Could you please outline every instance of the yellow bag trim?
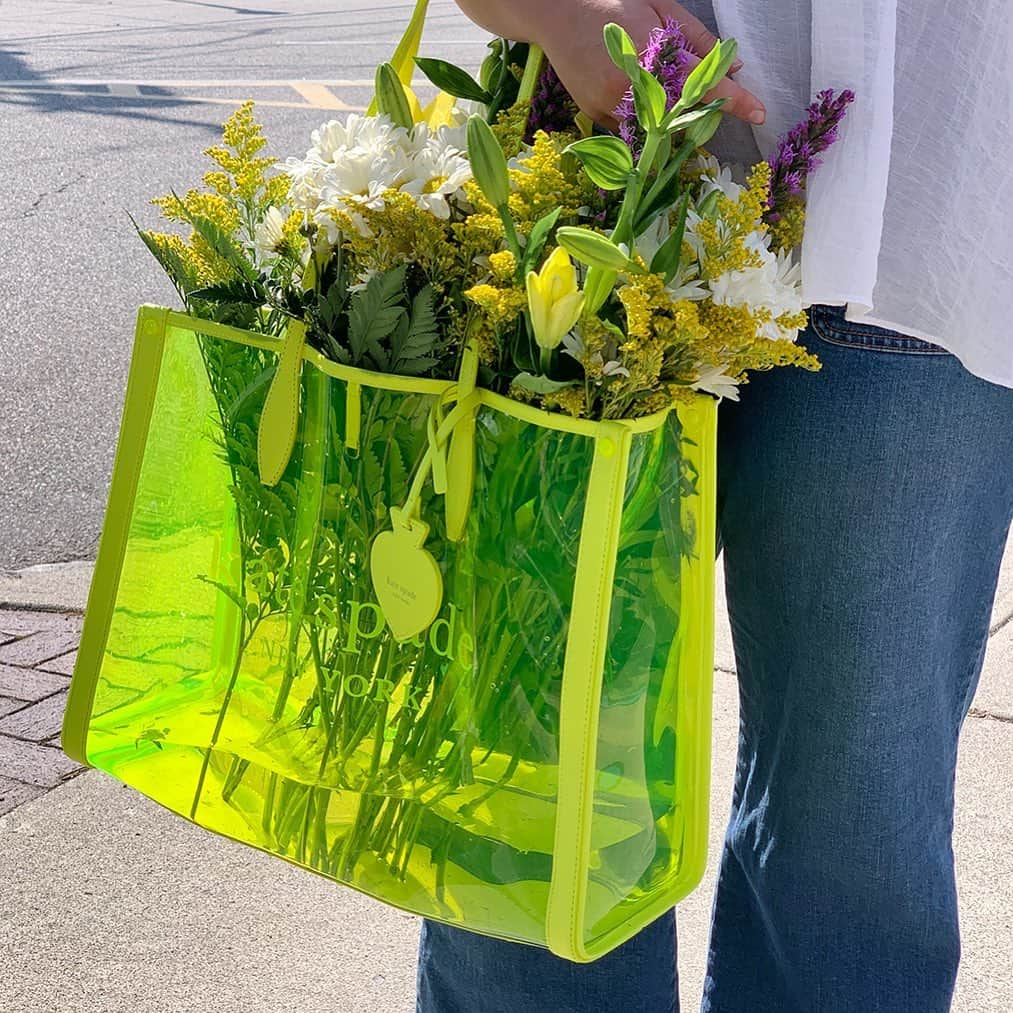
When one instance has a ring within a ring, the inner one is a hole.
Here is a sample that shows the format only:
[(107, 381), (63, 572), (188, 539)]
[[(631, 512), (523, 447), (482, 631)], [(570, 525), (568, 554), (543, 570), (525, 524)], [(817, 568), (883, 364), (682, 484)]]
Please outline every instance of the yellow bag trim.
[(562, 958), (584, 962), (592, 959), (584, 946), (584, 933), (595, 780), (598, 719), (624, 496), (631, 444), (630, 428), (614, 423), (601, 423), (589, 478), (575, 577), (563, 675), (560, 720), (558, 793), (553, 866), (546, 922), (546, 940), (551, 951)]
[(361, 383), (354, 381), (348, 381), (346, 388), (346, 408), (345, 445), (346, 449), (358, 451), (360, 447), (361, 425), (361, 403), (362, 387)]
[(261, 482), (268, 486), (275, 486), (284, 474), (294, 449), (299, 420), (301, 380), (306, 334), (305, 324), (294, 320), (289, 326), (284, 340), (274, 376), (265, 401), (258, 433), (258, 460)]
[(127, 546), (144, 449), (147, 441), (162, 364), (169, 311), (146, 305), (139, 312), (121, 425), (121, 435), (116, 451), (107, 511), (103, 525), (98, 560), (88, 596), (87, 615), (101, 617), (99, 621), (85, 624), (62, 724), (61, 743), (63, 751), (73, 760), (90, 766), (87, 756), (87, 734), (98, 677), (113, 616), (120, 575)]
[[(548, 429), (596, 438), (606, 431), (602, 427), (621, 426), (631, 433), (652, 433), (664, 423), (673, 407), (642, 417), (601, 422), (576, 418), (538, 408), (477, 387), (480, 404), (519, 420)], [(317, 350), (306, 346), (303, 350), (304, 360), (332, 378), (379, 390), (440, 396), (458, 384), (458, 380), (439, 380), (382, 373), (336, 363), (326, 358)], [(282, 338), (246, 331), (194, 317), (178, 312), (169, 311), (167, 317), (169, 326), (191, 332), (262, 349), (280, 355), (284, 342)], [(700, 394), (699, 400), (714, 403), (710, 395)]]

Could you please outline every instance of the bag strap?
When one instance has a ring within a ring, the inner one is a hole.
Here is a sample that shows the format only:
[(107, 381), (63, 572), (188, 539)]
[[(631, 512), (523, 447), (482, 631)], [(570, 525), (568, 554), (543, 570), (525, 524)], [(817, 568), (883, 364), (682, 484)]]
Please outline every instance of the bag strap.
[(258, 434), (258, 464), (261, 482), (270, 488), (280, 481), (293, 452), (298, 427), (300, 403), (300, 385), (304, 349), (306, 342), (306, 325), (301, 321), (293, 319), (287, 330), (274, 377), (263, 408)]

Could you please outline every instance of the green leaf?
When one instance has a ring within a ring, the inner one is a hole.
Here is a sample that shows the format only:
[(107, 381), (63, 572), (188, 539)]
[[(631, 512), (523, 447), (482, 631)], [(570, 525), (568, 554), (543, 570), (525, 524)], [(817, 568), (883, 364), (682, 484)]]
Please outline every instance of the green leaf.
[(677, 113), (674, 109), (669, 115), (663, 125), (670, 131), (687, 129), (702, 119), (706, 119), (712, 112), (722, 109), (728, 100), (724, 98), (719, 98), (686, 112)]
[(558, 230), (556, 236), (558, 243), (576, 259), (590, 266), (607, 271), (628, 271), (637, 267), (626, 254), (603, 235), (579, 227), (563, 227)]
[(403, 302), (407, 267), (403, 265), (390, 271), (379, 274), (370, 279), (365, 288), (353, 295), (349, 312), (349, 346), (353, 363), (358, 365), (367, 354), (373, 356), (381, 367), (386, 355), (380, 344), (381, 340), (393, 334), (405, 313)]
[(528, 270), (535, 269), (545, 245), (561, 214), (561, 208), (557, 208), (544, 216), (534, 225), (528, 238), (520, 268), (520, 277), (526, 276)]
[(618, 137), (606, 136), (596, 136), (577, 141), (569, 145), (565, 150), (574, 154), (580, 159), (588, 175), (595, 184), (605, 190), (618, 190), (626, 187), (634, 167), (633, 156), (628, 145)]
[(604, 28), (603, 33), (605, 45), (609, 55), (615, 65), (627, 73), (631, 80), (637, 76), (640, 68), (638, 51), (629, 34), (619, 25), (615, 23), (609, 23)]
[(724, 114), (719, 110), (712, 110), (695, 122), (686, 130), (686, 138), (697, 147), (705, 145), (713, 136), (720, 125)]
[(337, 331), (347, 302), (347, 291), (343, 285), (334, 284), (320, 294), (318, 305), (318, 311), (321, 323), (331, 332)]
[(664, 276), (667, 284), (673, 278), (679, 269), (689, 201), (688, 194), (684, 194), (680, 199), (676, 209), (676, 223), (671, 233), (658, 250), (651, 262), (651, 271)]
[(547, 377), (526, 372), (520, 372), (511, 382), (522, 389), (538, 394), (551, 394), (563, 389), (579, 386), (579, 381), (553, 381)]
[(417, 376), (425, 372), (439, 361), (432, 354), (439, 344), (440, 333), (435, 308), (435, 295), (431, 285), (426, 285), (415, 297), (412, 303), (411, 317), (403, 316), (392, 338), (391, 347), (392, 371), (399, 374)]
[(376, 73), (376, 98), (379, 111), (388, 115), (395, 124), (409, 130), (413, 129), (414, 121), (404, 87), (391, 63), (384, 63), (379, 66)]
[(244, 612), (248, 603), (239, 593), (238, 591), (216, 580), (210, 578), (205, 575), (197, 575), (197, 579), (204, 583), (211, 585), (224, 594), (236, 605)]
[(681, 192), (680, 171), (685, 161), (696, 150), (689, 141), (682, 143), (675, 155), (661, 171), (653, 183), (645, 201), (639, 210), (634, 235), (639, 236), (644, 232), (659, 212), (671, 208)]
[(478, 115), (472, 115), (467, 123), (467, 140), (468, 154), (475, 180), (485, 196), (495, 208), (506, 208), (510, 190), (507, 160), (499, 141), (484, 118)]
[(193, 290), (189, 294), (189, 299), (220, 303), (246, 304), (255, 307), (261, 306), (267, 302), (267, 292), (259, 282), (251, 282), (244, 278), (234, 278), (228, 281)]
[(632, 86), (635, 108), (640, 125), (646, 130), (655, 130), (665, 117), (668, 99), (667, 93), (661, 83), (652, 74), (641, 68), (639, 73), (632, 78)]
[(692, 107), (724, 77), (734, 61), (737, 53), (737, 43), (733, 38), (716, 43), (708, 54), (689, 75), (683, 88), (682, 95), (676, 109), (686, 109)]
[(478, 102), (488, 106), (493, 100), (493, 96), (466, 71), (455, 65), (440, 59), (416, 58), (415, 62), (425, 75), (436, 87), (456, 98)]

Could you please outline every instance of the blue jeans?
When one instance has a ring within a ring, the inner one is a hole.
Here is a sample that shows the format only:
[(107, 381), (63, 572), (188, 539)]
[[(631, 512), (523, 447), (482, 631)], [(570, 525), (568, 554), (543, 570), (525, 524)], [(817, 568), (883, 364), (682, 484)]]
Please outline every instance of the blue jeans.
[[(1001, 558), (1013, 511), (1013, 391), (974, 378), (949, 353), (913, 339), (844, 321), (842, 311), (816, 306), (805, 342), (825, 364), (816, 376), (785, 368), (757, 376), (743, 391), (741, 403), (721, 406), (720, 531), (739, 680), (741, 719), (735, 784), (713, 915), (703, 1013), (943, 1013), (949, 1009), (960, 952), (951, 838), (958, 734), (979, 678)], [(418, 1013), (674, 1013), (677, 1009), (675, 917), (669, 913), (605, 958), (589, 965), (573, 965), (536, 948), (498, 941), (431, 922), (424, 923), (420, 952)]]

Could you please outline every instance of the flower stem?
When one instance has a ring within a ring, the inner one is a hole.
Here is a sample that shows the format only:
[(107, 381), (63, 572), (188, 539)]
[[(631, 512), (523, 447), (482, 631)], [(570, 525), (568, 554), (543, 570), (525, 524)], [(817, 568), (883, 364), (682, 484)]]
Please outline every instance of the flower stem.
[(519, 239), (513, 219), (510, 211), (508, 205), (502, 204), (497, 209), (504, 227), (505, 239), (508, 247), (518, 262), (521, 261), (522, 253)]
[(542, 48), (532, 42), (529, 48), (529, 53), (525, 68), (524, 74), (520, 83), (517, 101), (518, 103), (531, 102), (541, 74), (544, 61), (544, 54)]
[(552, 353), (551, 349), (540, 348), (540, 371), (547, 377), (549, 376), (551, 371)]
[(666, 135), (657, 131), (649, 131), (640, 157), (627, 188), (617, 224), (611, 239), (616, 245), (626, 244), (631, 247), (630, 254), (633, 255), (634, 226), (648, 175), (658, 155)]

